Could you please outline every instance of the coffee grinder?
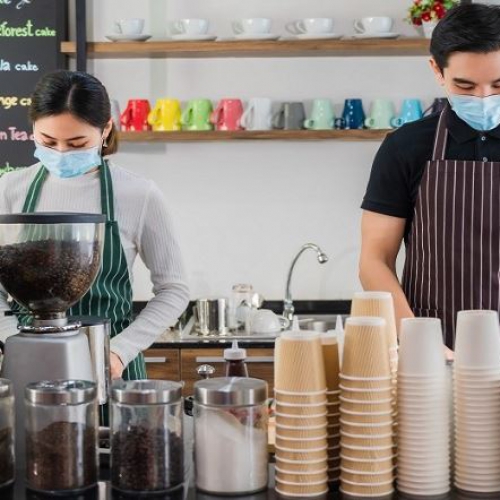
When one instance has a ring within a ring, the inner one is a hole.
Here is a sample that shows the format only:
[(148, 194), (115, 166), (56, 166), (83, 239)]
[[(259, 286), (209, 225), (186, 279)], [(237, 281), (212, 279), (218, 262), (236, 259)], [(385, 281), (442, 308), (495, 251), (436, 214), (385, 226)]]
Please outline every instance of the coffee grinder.
[(44, 380), (73, 379), (96, 381), (96, 373), (91, 354), (91, 345), (79, 322), (69, 321), (66, 315), (67, 310), (85, 295), (93, 283), (100, 269), (104, 234), (105, 217), (101, 215), (70, 213), (40, 213), (0, 215), (0, 282), (8, 294), (19, 304), (29, 311), (29, 320), (18, 327), (19, 332), (7, 338), (5, 345), (1, 376), (12, 381), (16, 400), (16, 442), (17, 456), (24, 464), (24, 392), (27, 384)]

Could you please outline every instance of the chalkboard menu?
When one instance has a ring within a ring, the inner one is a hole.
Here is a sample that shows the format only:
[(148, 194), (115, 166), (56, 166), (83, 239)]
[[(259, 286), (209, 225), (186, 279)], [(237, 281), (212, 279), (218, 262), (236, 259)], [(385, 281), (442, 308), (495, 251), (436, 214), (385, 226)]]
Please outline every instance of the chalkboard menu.
[(36, 83), (42, 75), (48, 72), (65, 67), (65, 59), (60, 52), (60, 42), (67, 37), (67, 0), (0, 0), (0, 175), (13, 168), (28, 166), (37, 161), (33, 158), (32, 127), (28, 119), (28, 108), (31, 102), (30, 97)]

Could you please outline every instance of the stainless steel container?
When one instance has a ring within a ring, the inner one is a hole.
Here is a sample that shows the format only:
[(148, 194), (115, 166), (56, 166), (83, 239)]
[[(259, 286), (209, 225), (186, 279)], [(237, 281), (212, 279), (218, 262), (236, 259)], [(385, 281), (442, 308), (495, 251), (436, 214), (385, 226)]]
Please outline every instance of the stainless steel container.
[(108, 402), (111, 381), (110, 362), (110, 321), (95, 317), (78, 317), (77, 320), (82, 324), (80, 331), (86, 335), (89, 343), (92, 365), (97, 391), (97, 401), (100, 406)]
[(197, 300), (194, 312), (197, 325), (196, 328), (197, 332), (202, 335), (227, 335), (229, 332), (227, 321), (227, 316), (229, 301), (225, 298), (219, 298), (213, 299), (203, 298)]

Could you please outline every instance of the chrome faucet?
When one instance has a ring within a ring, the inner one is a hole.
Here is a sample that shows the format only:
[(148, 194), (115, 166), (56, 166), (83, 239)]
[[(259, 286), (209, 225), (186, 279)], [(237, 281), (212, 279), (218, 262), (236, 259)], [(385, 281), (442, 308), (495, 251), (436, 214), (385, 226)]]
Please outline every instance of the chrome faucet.
[(288, 273), (284, 303), (284, 307), (283, 316), (290, 321), (290, 326), (292, 323), (294, 312), (294, 307), (291, 292), (291, 281), (293, 272), (297, 261), (302, 254), (304, 252), (309, 249), (316, 251), (317, 255), (318, 262), (321, 264), (328, 262), (328, 256), (323, 252), (319, 246), (313, 243), (308, 243), (303, 245), (300, 250), (295, 257), (292, 262)]

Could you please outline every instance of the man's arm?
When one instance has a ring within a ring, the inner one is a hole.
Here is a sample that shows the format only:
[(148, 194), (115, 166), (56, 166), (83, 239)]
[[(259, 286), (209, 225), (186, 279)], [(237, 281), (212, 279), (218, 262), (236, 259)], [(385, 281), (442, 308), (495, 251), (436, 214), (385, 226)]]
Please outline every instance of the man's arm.
[(384, 215), (368, 211), (363, 211), (361, 230), (362, 230), (362, 242), (359, 269), (359, 276), (364, 290), (381, 291), (387, 291), (392, 293), (394, 299), (397, 327), (399, 332), (400, 321), (403, 318), (414, 317), (413, 313), (404, 294), (396, 273), (396, 259), (400, 249), (404, 234), (406, 219)]

